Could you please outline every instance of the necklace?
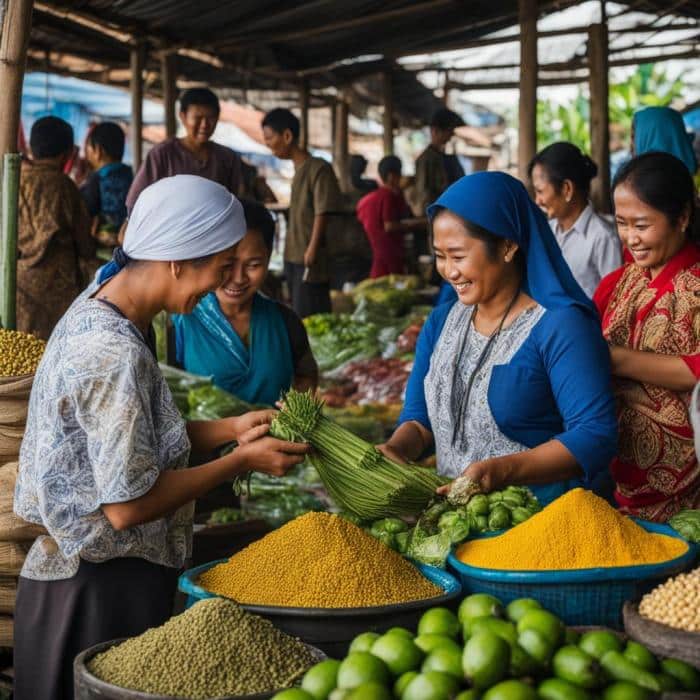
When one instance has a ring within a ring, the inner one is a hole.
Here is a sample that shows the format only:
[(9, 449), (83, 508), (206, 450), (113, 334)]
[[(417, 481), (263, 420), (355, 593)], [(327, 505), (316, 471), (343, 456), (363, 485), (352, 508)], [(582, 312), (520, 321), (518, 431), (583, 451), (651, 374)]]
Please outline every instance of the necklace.
[[(458, 433), (458, 427), (463, 424), (469, 404), (470, 395), (477, 375), (485, 363), (500, 333), (507, 318), (520, 294), (519, 289), (510, 302), (497, 327), (490, 335), (468, 379), (466, 390), (459, 400), (456, 418), (453, 422), (452, 447), (456, 444)], [(478, 308), (478, 303), (471, 313), (466, 331), (462, 339), (457, 359), (457, 369), (461, 366), (469, 337)]]

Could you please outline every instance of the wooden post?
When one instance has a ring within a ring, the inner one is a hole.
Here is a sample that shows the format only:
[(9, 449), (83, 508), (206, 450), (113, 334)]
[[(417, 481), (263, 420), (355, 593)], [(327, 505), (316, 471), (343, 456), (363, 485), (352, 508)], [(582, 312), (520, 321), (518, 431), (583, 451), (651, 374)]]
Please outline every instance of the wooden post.
[(0, 165), (2, 155), (17, 152), (18, 133), (21, 107), (22, 86), (26, 61), (27, 48), (30, 35), (33, 0), (5, 0), (0, 40)]
[(537, 145), (537, 80), (538, 66), (537, 43), (537, 0), (519, 0), (520, 44), (519, 142), (518, 149), (518, 170), (519, 176), (523, 183), (528, 183), (527, 170), (529, 163), (536, 153)]
[(394, 151), (394, 135), (393, 130), (394, 126), (393, 103), (393, 95), (392, 74), (390, 70), (386, 70), (383, 75), (383, 143), (385, 155), (393, 155)]
[(309, 104), (310, 98), (308, 80), (303, 80), (300, 84), (299, 91), (300, 121), (300, 146), (303, 148), (309, 148)]
[(336, 104), (336, 112), (334, 142), (334, 168), (339, 181), (340, 187), (343, 192), (347, 192), (350, 186), (349, 163), (349, 108), (346, 98), (346, 93), (343, 89)]
[(163, 91), (163, 98), (165, 117), (166, 138), (170, 139), (176, 136), (177, 131), (176, 112), (176, 101), (177, 97), (176, 80), (176, 67), (177, 55), (171, 51), (164, 51), (161, 55), (161, 79)]
[(131, 136), (133, 169), (136, 173), (142, 163), (142, 151), (143, 139), (142, 135), (143, 121), (143, 70), (145, 54), (144, 44), (140, 42), (131, 48), (130, 60), (131, 74)]
[(598, 167), (598, 175), (592, 182), (591, 198), (597, 210), (607, 214), (611, 211), (610, 192), (609, 108), (608, 43), (608, 30), (606, 22), (590, 25), (588, 37), (590, 107), (591, 156)]
[(21, 154), (6, 153), (3, 160), (2, 183), (2, 217), (0, 231), (0, 257), (2, 264), (0, 279), (0, 326), (6, 329), (16, 329), (16, 290), (17, 268), (18, 212)]

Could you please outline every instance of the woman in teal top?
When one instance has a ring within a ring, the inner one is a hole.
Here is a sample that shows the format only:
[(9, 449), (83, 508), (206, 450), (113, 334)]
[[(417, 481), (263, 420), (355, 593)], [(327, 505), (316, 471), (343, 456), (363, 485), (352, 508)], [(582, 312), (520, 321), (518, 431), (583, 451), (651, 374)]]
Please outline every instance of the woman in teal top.
[(260, 203), (243, 201), (247, 232), (237, 248), (235, 265), (230, 275), (220, 288), (204, 297), (191, 314), (172, 316), (175, 332), (177, 361), (188, 372), (211, 377), (216, 385), (249, 403), (274, 405), (282, 393), (292, 386), (300, 390), (316, 387), (318, 372), (303, 324), (292, 310), (264, 296), (259, 291), (265, 281), (274, 237), (274, 222), (269, 212)]

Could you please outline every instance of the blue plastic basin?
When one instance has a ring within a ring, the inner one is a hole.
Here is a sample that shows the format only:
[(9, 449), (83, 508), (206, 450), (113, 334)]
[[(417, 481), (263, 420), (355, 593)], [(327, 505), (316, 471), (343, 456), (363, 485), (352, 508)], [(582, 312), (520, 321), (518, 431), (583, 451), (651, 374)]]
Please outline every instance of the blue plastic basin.
[[(690, 568), (696, 559), (698, 548), (692, 543), (687, 543), (689, 548), (684, 555), (660, 564), (558, 571), (514, 571), (492, 570), (471, 566), (457, 559), (453, 551), (448, 558), (448, 566), (460, 579), (465, 594), (488, 593), (498, 598), (505, 604), (522, 597), (536, 598), (544, 607), (563, 619), (566, 624), (576, 626), (605, 626), (622, 629), (622, 607), (625, 601), (637, 599), (664, 580)], [(666, 535), (686, 541), (669, 526), (636, 519), (639, 525), (649, 532)]]

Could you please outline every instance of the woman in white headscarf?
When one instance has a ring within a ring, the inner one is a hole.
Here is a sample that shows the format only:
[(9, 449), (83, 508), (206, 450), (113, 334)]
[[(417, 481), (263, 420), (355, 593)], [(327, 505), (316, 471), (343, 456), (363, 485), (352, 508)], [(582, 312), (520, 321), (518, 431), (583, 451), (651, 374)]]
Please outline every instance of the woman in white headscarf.
[[(175, 176), (156, 183), (142, 192), (128, 225), (122, 250), (99, 272), (94, 283), (75, 301), (53, 332), (34, 380), (15, 496), (15, 513), (25, 520), (45, 526), (49, 536), (39, 538), (29, 552), (20, 577), (15, 616), (15, 699), (20, 700), (66, 700), (73, 699), (72, 660), (79, 651), (105, 640), (136, 635), (169, 619), (178, 573), (191, 553), (192, 501), (224, 481), (253, 469), (280, 476), (303, 459), (307, 446), (278, 441), (266, 435), (273, 412), (259, 412), (219, 421), (184, 423), (156, 363), (151, 323), (157, 312), (190, 313), (202, 296), (216, 289), (228, 275), (235, 258), (235, 247), (246, 231), (241, 204), (222, 185), (194, 176)], [(240, 444), (229, 456), (186, 470), (191, 448), (203, 453), (235, 439)]]

